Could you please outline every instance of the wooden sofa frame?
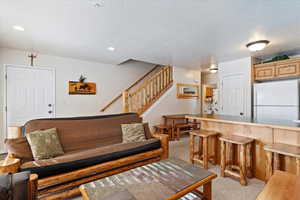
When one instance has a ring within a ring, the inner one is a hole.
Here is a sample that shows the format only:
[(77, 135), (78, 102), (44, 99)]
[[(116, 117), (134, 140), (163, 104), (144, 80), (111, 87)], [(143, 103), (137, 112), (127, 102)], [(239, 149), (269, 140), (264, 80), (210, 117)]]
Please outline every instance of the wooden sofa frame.
[(29, 200), (33, 200), (37, 199), (37, 194), (38, 196), (37, 192), (38, 186), (38, 175), (36, 174), (30, 174), (28, 188), (29, 186), (28, 191), (28, 198)]
[[(62, 199), (80, 195), (79, 185), (96, 180), (105, 177), (120, 173), (121, 172), (141, 166), (158, 161), (163, 159), (167, 159), (169, 154), (169, 139), (167, 135), (158, 134), (154, 134), (153, 137), (159, 139), (161, 142), (161, 148), (154, 150), (134, 155), (103, 163), (76, 170), (69, 172), (38, 179), (37, 184), (38, 193), (39, 199), (51, 200), (58, 199)], [(13, 154), (9, 154), (8, 157), (16, 158)]]

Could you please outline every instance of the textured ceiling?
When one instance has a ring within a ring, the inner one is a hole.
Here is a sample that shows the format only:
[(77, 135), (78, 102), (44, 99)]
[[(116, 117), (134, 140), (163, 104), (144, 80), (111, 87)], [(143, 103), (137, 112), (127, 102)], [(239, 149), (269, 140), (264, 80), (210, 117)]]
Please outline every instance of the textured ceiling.
[[(261, 39), (267, 39), (271, 41), (270, 45), (257, 55), (268, 55), (284, 51), (292, 51), (300, 48), (300, 0), (294, 0), (104, 0), (103, 7), (95, 8), (90, 0), (0, 0), (0, 46), (5, 47), (88, 60), (117, 64), (129, 59), (134, 59), (159, 64), (171, 64), (175, 66), (197, 68), (201, 65), (205, 66), (211, 62), (219, 62), (251, 55), (244, 45), (251, 41)], [(25, 28), (25, 32), (19, 32), (12, 29), (12, 25), (20, 25)], [(111, 52), (106, 49), (110, 46), (115, 47), (115, 51)]]

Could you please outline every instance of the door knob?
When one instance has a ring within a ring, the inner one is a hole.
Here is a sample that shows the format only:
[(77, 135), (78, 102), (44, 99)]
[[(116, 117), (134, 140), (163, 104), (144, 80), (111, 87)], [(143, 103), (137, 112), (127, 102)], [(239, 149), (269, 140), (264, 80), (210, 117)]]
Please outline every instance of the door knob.
[(53, 113), (51, 112), (53, 111), (48, 111), (49, 114)]
[(240, 114), (242, 117), (244, 113), (241, 112)]
[(52, 104), (48, 104), (48, 107), (52, 107)]

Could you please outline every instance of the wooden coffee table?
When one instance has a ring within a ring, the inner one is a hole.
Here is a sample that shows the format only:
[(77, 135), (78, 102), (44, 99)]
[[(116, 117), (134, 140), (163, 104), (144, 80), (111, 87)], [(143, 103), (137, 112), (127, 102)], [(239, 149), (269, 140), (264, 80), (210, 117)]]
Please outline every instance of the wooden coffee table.
[[(210, 200), (212, 199), (212, 180), (217, 177), (217, 175), (206, 170), (202, 169), (184, 161), (176, 159), (168, 159), (140, 167), (115, 175), (97, 180), (80, 186), (80, 190), (84, 199), (87, 200), (162, 200), (188, 199), (193, 200), (203, 199)], [(201, 191), (197, 189), (203, 185), (203, 190)]]

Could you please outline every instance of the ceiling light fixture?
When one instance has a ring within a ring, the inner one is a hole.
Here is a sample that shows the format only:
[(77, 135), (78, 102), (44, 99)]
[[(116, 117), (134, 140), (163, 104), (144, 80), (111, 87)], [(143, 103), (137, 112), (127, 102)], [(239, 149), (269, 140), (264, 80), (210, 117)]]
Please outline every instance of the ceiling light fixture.
[(14, 25), (13, 28), (14, 29), (18, 31), (25, 31), (25, 30), (22, 26), (16, 25)]
[(104, 0), (90, 0), (90, 1), (94, 7), (99, 8), (100, 7), (104, 7)]
[(115, 49), (114, 47), (108, 47), (107, 50), (112, 51), (116, 50)]
[(99, 3), (95, 3), (94, 6), (95, 7), (97, 8), (103, 6)]
[(212, 64), (209, 68), (210, 73), (217, 73), (218, 71), (218, 66), (214, 64)]
[(246, 45), (246, 46), (249, 50), (253, 52), (262, 50), (271, 42), (267, 40), (259, 40), (257, 41), (251, 42)]

